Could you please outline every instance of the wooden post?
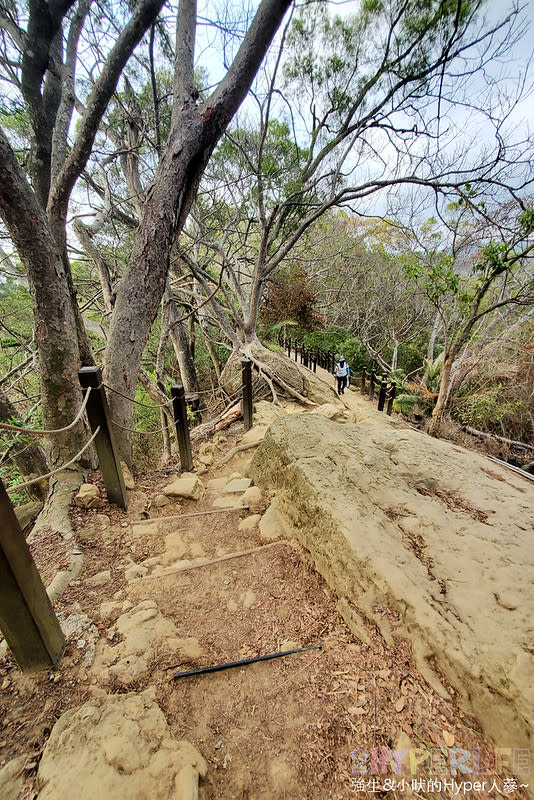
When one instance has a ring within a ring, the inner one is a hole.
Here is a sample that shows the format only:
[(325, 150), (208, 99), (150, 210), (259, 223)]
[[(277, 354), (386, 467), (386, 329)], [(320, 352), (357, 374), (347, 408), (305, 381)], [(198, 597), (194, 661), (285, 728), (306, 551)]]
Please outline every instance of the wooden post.
[(387, 415), (391, 415), (392, 411), (393, 403), (395, 397), (396, 391), (396, 383), (392, 381), (390, 388), (387, 407)]
[(253, 422), (252, 382), (252, 362), (248, 359), (244, 359), (242, 362), (242, 410), (245, 430), (252, 428)]
[(290, 359), (291, 355), (291, 338), (288, 338), (287, 343), (287, 348), (288, 356)]
[(296, 340), (295, 341), (295, 350), (294, 359), (296, 363), (298, 359), (298, 344)]
[(369, 389), (369, 399), (373, 400), (374, 398), (374, 390), (376, 375), (374, 369), (371, 372), (370, 376)]
[(361, 394), (363, 395), (365, 394), (366, 376), (366, 370), (363, 366), (362, 370), (360, 382), (360, 386)]
[(100, 469), (106, 492), (109, 501), (125, 509), (128, 505), (128, 499), (121, 466), (119, 451), (115, 440), (111, 418), (102, 379), (100, 367), (89, 366), (80, 368), (78, 375), (82, 389), (92, 388), (86, 408), (87, 416), (92, 433), (100, 426), (100, 430), (94, 441)]
[(383, 374), (381, 382), (379, 394), (378, 405), (378, 411), (383, 411), (386, 397), (387, 385), (386, 377)]
[(316, 350), (313, 356), (313, 372), (316, 373), (317, 369), (318, 355), (318, 351)]
[(184, 388), (182, 385), (175, 385), (171, 387), (171, 391), (176, 433), (180, 457), (181, 468), (183, 472), (190, 472), (193, 468), (193, 459), (191, 449)]
[(58, 621), (4, 486), (0, 479), (0, 628), (11, 651), (20, 668), (26, 670), (55, 667), (61, 656), (65, 646), (65, 640)]

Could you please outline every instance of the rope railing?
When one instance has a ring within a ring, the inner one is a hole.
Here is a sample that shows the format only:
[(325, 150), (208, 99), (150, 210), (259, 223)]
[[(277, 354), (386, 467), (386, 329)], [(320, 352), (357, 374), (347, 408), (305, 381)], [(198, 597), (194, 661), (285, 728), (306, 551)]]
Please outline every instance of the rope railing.
[[(50, 478), (74, 465), (89, 447), (94, 444), (108, 500), (126, 509), (128, 503), (119, 451), (113, 435), (114, 428), (129, 430), (112, 419), (108, 408), (107, 397), (99, 367), (82, 367), (78, 374), (82, 389), (85, 393), (82, 405), (72, 423), (64, 428), (49, 430), (34, 429), (5, 424), (1, 427), (19, 434), (52, 435), (69, 431), (79, 422), (85, 410), (92, 434), (73, 458), (45, 474), (30, 479), (6, 490), (0, 478), (0, 516), (4, 533), (3, 538), (9, 540), (9, 548), (2, 551), (14, 577), (14, 590), (4, 595), (4, 603), (0, 592), (0, 617), (8, 626), (11, 637), (4, 631), (6, 639), (20, 667), (54, 667), (63, 652), (65, 641), (32, 558), (9, 496)], [(190, 471), (193, 467), (185, 394), (182, 386), (174, 386), (171, 391), (172, 399), (169, 403), (149, 405), (125, 396), (129, 401), (141, 406), (159, 410), (164, 424), (164, 409), (172, 403), (182, 470)], [(252, 424), (252, 400), (251, 361), (243, 361), (242, 380), (243, 415), (246, 428)], [(25, 604), (28, 594), (33, 598), (28, 623), (21, 626), (19, 608)], [(157, 434), (171, 427), (162, 425), (160, 431), (131, 431), (135, 433)], [(37, 607), (39, 614), (32, 613)]]
[(103, 383), (104, 388), (113, 393), (123, 398), (128, 400), (134, 404), (143, 407), (153, 409), (161, 409), (166, 408), (172, 404), (172, 400), (167, 401), (166, 403), (156, 404), (148, 404), (130, 397), (116, 388), (112, 387), (107, 384)]
[[(363, 368), (360, 377), (350, 374), (347, 386), (351, 384), (351, 380), (359, 381), (362, 394), (367, 394), (372, 401), (375, 397), (376, 389), (378, 393), (378, 410), (383, 412), (384, 408), (389, 416), (392, 412), (394, 399), (396, 395), (396, 381), (388, 380), (387, 373), (375, 367), (369, 373)], [(300, 364), (316, 372), (317, 366), (325, 369), (330, 372), (334, 370), (337, 358), (336, 354), (329, 350), (323, 350), (317, 347), (313, 348), (307, 348), (296, 340), (289, 338), (282, 342), (289, 358), (293, 358), (292, 351), (294, 349), (294, 361), (298, 361), (300, 355)]]
[(112, 425), (117, 428), (124, 431), (136, 434), (143, 435), (153, 435), (162, 434), (166, 430), (173, 431), (175, 426), (173, 425), (165, 425), (158, 429), (152, 430), (142, 430), (134, 428), (130, 428), (122, 425), (114, 420), (112, 420)]
[(59, 429), (50, 430), (34, 429), (16, 426), (6, 423), (0, 423), (0, 429), (13, 431), (19, 433), (27, 435), (36, 435), (41, 436), (50, 435), (54, 435), (66, 432), (74, 428), (79, 421), (86, 408), (89, 397), (92, 387), (88, 387), (82, 404), (74, 420), (69, 425)]
[[(52, 476), (75, 463), (94, 441), (108, 499), (126, 508), (127, 499), (118, 449), (114, 441), (113, 430), (117, 429), (136, 435), (162, 435), (174, 429), (183, 471), (190, 471), (193, 467), (187, 415), (187, 397), (182, 386), (172, 387), (172, 399), (164, 403), (144, 403), (104, 383), (99, 367), (83, 367), (78, 374), (84, 395), (82, 403), (74, 419), (69, 425), (56, 429), (37, 429), (0, 422), (0, 429), (10, 431), (18, 435), (52, 436), (67, 432), (76, 426), (86, 411), (92, 435), (89, 440), (77, 454), (65, 464), (45, 474), (9, 488), (10, 493), (21, 491)], [(167, 418), (167, 425), (163, 418), (161, 427), (146, 430), (126, 426), (112, 419), (107, 403), (105, 390), (120, 396), (136, 406), (168, 413), (172, 405), (174, 420), (174, 426)], [(192, 393), (193, 397), (197, 395), (218, 395), (226, 404), (241, 397), (243, 401), (243, 416), (247, 430), (252, 424), (252, 385), (251, 374), (252, 364), (247, 358), (243, 361), (242, 386), (231, 392), (225, 391), (221, 386)]]
[(49, 478), (73, 465), (92, 443), (100, 431), (100, 426), (98, 426), (89, 439), (76, 455), (68, 462), (53, 470), (45, 474), (20, 484), (16, 485), (6, 490), (8, 493), (12, 493), (20, 491), (26, 488)]

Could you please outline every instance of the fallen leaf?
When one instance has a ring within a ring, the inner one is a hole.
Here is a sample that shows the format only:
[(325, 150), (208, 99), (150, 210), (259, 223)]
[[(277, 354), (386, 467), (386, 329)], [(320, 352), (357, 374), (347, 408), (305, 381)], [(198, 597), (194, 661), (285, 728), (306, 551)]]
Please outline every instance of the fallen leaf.
[(382, 678), (386, 678), (390, 676), (391, 670), (389, 669), (383, 669), (378, 671), (378, 676)]
[(447, 747), (453, 747), (455, 739), (454, 734), (447, 730), (443, 729), (442, 733), (444, 741)]
[(353, 706), (348, 709), (348, 713), (351, 715), (362, 715), (366, 714), (366, 710), (364, 708), (360, 707)]
[(401, 722), (400, 725), (401, 729), (409, 736), (413, 735), (413, 730), (411, 726), (406, 722)]
[(395, 704), (395, 708), (397, 712), (401, 712), (405, 705), (406, 699), (403, 695), (403, 697), (399, 698)]

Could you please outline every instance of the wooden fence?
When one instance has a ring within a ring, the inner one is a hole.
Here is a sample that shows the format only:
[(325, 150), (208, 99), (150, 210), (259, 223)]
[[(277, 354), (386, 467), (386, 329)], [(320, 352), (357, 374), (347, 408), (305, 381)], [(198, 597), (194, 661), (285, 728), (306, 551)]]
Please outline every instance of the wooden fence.
[[(351, 374), (349, 378), (349, 385), (359, 385), (362, 394), (368, 396), (371, 401), (377, 397), (377, 407), (380, 412), (386, 409), (386, 414), (391, 415), (396, 391), (396, 383), (388, 379), (387, 375), (381, 374), (375, 369), (368, 371), (364, 368), (359, 376)], [(294, 339), (286, 339), (285, 347), (288, 357), (300, 362), (304, 366), (310, 368), (315, 372), (318, 366), (333, 374), (337, 360), (336, 355), (331, 351), (318, 348), (307, 348)]]
[[(64, 638), (4, 486), (0, 480), (0, 627), (17, 662), (22, 669), (53, 667), (61, 656), (64, 646)], [(72, 427), (82, 415), (85, 409), (92, 436), (80, 453), (93, 441), (107, 495), (109, 501), (126, 509), (128, 501), (114, 429), (100, 369), (96, 367), (83, 367), (79, 373), (80, 384), (85, 393), (84, 402)], [(172, 386), (170, 401), (154, 408), (172, 405), (182, 471), (190, 471), (193, 466), (186, 401), (183, 385)], [(361, 392), (373, 400), (378, 392), (378, 409), (383, 411), (387, 400), (387, 413), (391, 414), (396, 383), (388, 384), (385, 376), (378, 378), (374, 370), (367, 374), (365, 368), (359, 377), (350, 376), (350, 381), (359, 383)], [(334, 352), (307, 348), (290, 339), (286, 343), (288, 356), (314, 372), (320, 367), (332, 373), (335, 369), (336, 357)], [(241, 403), (245, 429), (251, 429), (253, 421), (252, 362), (246, 358), (242, 363)]]
[[(0, 479), (0, 628), (13, 655), (22, 670), (54, 668), (64, 651), (65, 641), (58, 621), (17, 519), (6, 489)], [(94, 441), (98, 461), (108, 500), (126, 510), (128, 503), (119, 453), (100, 369), (96, 367), (83, 367), (79, 373), (80, 385), (87, 392), (78, 416), (85, 410), (92, 435), (89, 442)], [(190, 471), (193, 466), (185, 393), (182, 385), (172, 386), (170, 404), (172, 404), (182, 471)], [(243, 360), (241, 397), (245, 429), (251, 429), (253, 420), (252, 361)]]

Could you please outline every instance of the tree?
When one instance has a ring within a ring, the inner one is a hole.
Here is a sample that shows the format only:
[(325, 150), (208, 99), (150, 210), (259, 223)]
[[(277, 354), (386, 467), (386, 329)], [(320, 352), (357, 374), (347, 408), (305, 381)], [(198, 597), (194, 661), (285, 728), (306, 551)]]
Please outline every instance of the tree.
[[(4, 32), (2, 66), (18, 91), (29, 121), (34, 148), (29, 167), (32, 184), (27, 180), (4, 131), (0, 128), (0, 213), (26, 271), (32, 296), (40, 367), (43, 421), (46, 428), (60, 428), (71, 422), (80, 403), (77, 373), (80, 363), (90, 363), (93, 358), (76, 301), (66, 243), (67, 208), (72, 190), (88, 159), (103, 114), (127, 60), (161, 8), (162, 0), (148, 0), (138, 3), (110, 51), (86, 104), (72, 146), (68, 142), (70, 121), (75, 102), (74, 85), (79, 35), (90, 5), (81, 0), (74, 10), (72, 0), (50, 4), (31, 4), (26, 19), (19, 19), (15, 6), (3, 6), (0, 21)], [(80, 447), (82, 425), (50, 440), (50, 459), (54, 465), (71, 457)]]
[[(500, 23), (490, 27), (478, 19), (480, 3), (404, 2), (363, 2), (354, 18), (330, 18), (324, 5), (302, 12), (286, 30), (271, 67), (253, 93), (256, 115), (238, 120), (218, 150), (203, 183), (193, 222), (182, 242), (183, 258), (195, 275), (234, 351), (235, 359), (257, 347), (256, 326), (259, 308), (273, 273), (284, 264), (307, 231), (329, 208), (344, 206), (357, 215), (368, 213), (383, 191), (407, 197), (404, 187), (415, 186), (438, 197), (453, 196), (469, 182), (481, 193), (515, 193), (531, 181), (532, 141), (525, 141), (520, 151), (505, 124), (514, 102), (494, 107), (486, 96), (476, 103), (469, 99), (470, 81), (483, 74), (489, 62), (515, 44), (519, 17), (514, 10)], [(463, 138), (461, 148), (454, 143), (467, 115), (491, 131), (481, 148)], [(466, 113), (455, 118), (449, 111), (454, 105)], [(223, 275), (223, 287), (213, 294)], [(405, 333), (398, 326), (391, 334)]]
[(358, 338), (366, 350), (371, 363), (377, 362), (382, 370), (395, 373), (404, 347), (418, 341), (425, 336), (433, 310), (424, 293), (405, 273), (403, 267), (403, 243), (396, 225), (381, 219), (359, 219), (341, 212), (322, 222), (320, 251), (323, 263), (319, 263), (321, 295), (323, 312), (329, 324), (342, 326)]
[[(444, 347), (439, 388), (429, 430), (430, 435), (438, 436), (450, 393), (454, 365), (475, 332), (480, 338), (485, 325), (491, 324), (492, 316), (508, 307), (528, 306), (530, 315), (534, 301), (534, 281), (531, 255), (534, 249), (534, 212), (527, 208), (514, 217), (515, 208), (498, 208), (491, 213), (487, 206), (474, 203), (472, 196), (468, 196), (462, 206), (454, 205), (445, 231), (439, 229), (437, 220), (431, 220), (424, 226), (423, 235), (417, 239), (420, 248), (425, 235), (431, 239), (424, 250), (420, 249), (416, 258), (406, 265), (407, 272), (418, 281), (439, 313), (444, 339)], [(444, 233), (448, 230), (453, 235), (449, 250), (443, 248)]]
[[(46, 145), (38, 147), (31, 187), (4, 132), (0, 131), (0, 212), (29, 277), (36, 320), (43, 399), (43, 419), (50, 428), (71, 420), (80, 395), (75, 375), (81, 361), (90, 363), (92, 356), (75, 298), (66, 246), (66, 221), (70, 195), (89, 158), (102, 118), (123, 69), (137, 44), (155, 21), (163, 0), (143, 0), (137, 4), (108, 54), (102, 58), (100, 74), (87, 97), (72, 147), (68, 145), (69, 120), (76, 99), (74, 78), (78, 35), (90, 6), (81, 0), (75, 8), (72, 0), (62, 3), (30, 5), (27, 19), (19, 19), (10, 7), (4, 6), (0, 18), (4, 34), (3, 67), (20, 92), (31, 123), (34, 139)], [(196, 6), (194, 0), (183, 0), (178, 8), (172, 110), (169, 136), (152, 184), (148, 187), (128, 269), (117, 290), (103, 371), (110, 386), (133, 399), (143, 349), (165, 287), (172, 244), (184, 223), (211, 152), (243, 99), (291, 0), (263, 0), (226, 76), (207, 99), (198, 103), (193, 71)], [(131, 427), (132, 403), (114, 394), (110, 401), (118, 424)], [(54, 439), (60, 461), (79, 444), (79, 434), (69, 432), (62, 440)], [(123, 455), (129, 460), (129, 436), (119, 436)], [(61, 47), (67, 38), (64, 60)], [(61, 26), (68, 25), (68, 37)]]

